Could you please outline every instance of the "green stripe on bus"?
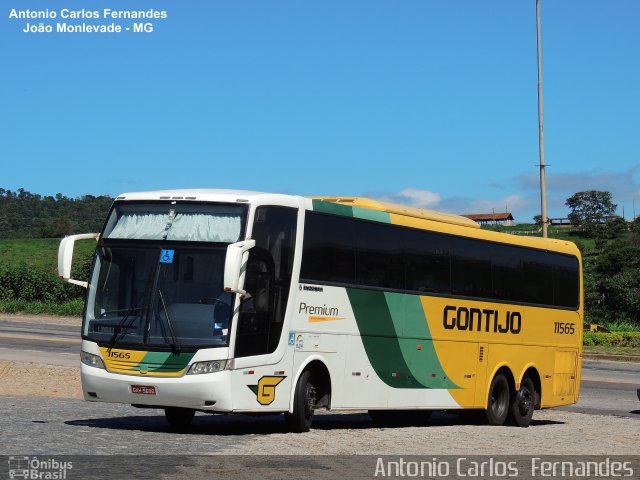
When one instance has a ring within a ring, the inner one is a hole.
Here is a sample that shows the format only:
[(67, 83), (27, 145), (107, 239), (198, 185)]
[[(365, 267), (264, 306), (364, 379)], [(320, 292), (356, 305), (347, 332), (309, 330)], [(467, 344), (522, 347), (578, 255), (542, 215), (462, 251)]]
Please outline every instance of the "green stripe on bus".
[(386, 292), (385, 296), (396, 330), (400, 336), (398, 340), (403, 357), (413, 377), (420, 383), (428, 388), (450, 389), (459, 388), (456, 384), (449, 379), (443, 369), (440, 362), (432, 340), (427, 320), (419, 296), (396, 293)]
[(425, 388), (454, 389), (459, 387), (448, 378), (439, 360), (432, 341), (428, 325), (419, 296), (348, 288), (347, 292), (356, 320), (367, 356), (375, 372), (384, 383), (395, 388)]
[(369, 220), (386, 223), (391, 223), (390, 214), (387, 212), (372, 210), (367, 209), (358, 207), (353, 207), (353, 217)]
[(353, 217), (353, 207), (336, 203), (330, 202), (326, 202), (318, 200), (312, 200), (313, 210), (319, 212), (327, 213), (349, 217)]
[(317, 212), (320, 212), (349, 217), (353, 217), (362, 219), (375, 221), (385, 223), (391, 223), (390, 214), (387, 212), (372, 210), (365, 208), (357, 207), (318, 200), (312, 200), (313, 210)]
[(424, 384), (420, 383), (413, 375), (404, 358), (400, 344), (396, 336), (402, 332), (397, 332), (383, 292), (348, 288), (346, 289), (356, 320), (367, 356), (375, 372), (384, 383), (394, 388), (425, 388)]
[(170, 352), (148, 352), (140, 362), (140, 365), (144, 364), (148, 366), (150, 371), (157, 371), (161, 370), (167, 372), (183, 370), (195, 354), (193, 353), (184, 353), (177, 355)]

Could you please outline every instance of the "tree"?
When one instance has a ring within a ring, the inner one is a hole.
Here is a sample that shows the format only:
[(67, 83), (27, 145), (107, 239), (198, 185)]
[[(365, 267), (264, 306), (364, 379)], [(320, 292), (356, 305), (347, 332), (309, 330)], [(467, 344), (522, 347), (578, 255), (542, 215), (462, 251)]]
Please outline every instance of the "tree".
[(88, 195), (78, 198), (68, 198), (61, 194), (53, 196), (44, 196), (29, 192), (21, 187), (16, 193), (6, 189), (0, 188), (0, 238), (15, 238), (56, 237), (78, 232), (99, 231), (101, 226), (113, 200), (108, 196), (98, 196)]
[(636, 217), (632, 223), (631, 221), (630, 230), (631, 230), (630, 243), (635, 246), (640, 247), (640, 217)]
[(610, 239), (618, 238), (626, 234), (629, 228), (627, 222), (622, 217), (618, 216), (613, 216), (608, 219), (605, 224), (606, 236)]
[(593, 261), (593, 266), (589, 258), (585, 263), (584, 281), (585, 285), (585, 308), (592, 320), (599, 321), (605, 320), (611, 322), (622, 321), (640, 324), (640, 262), (640, 247), (633, 244), (625, 237), (607, 243), (600, 254)]
[(611, 192), (590, 190), (576, 193), (566, 200), (565, 204), (571, 209), (568, 217), (573, 224), (578, 225), (582, 225), (590, 223), (599, 223), (603, 222), (605, 218), (615, 214), (616, 205), (612, 203), (612, 197)]

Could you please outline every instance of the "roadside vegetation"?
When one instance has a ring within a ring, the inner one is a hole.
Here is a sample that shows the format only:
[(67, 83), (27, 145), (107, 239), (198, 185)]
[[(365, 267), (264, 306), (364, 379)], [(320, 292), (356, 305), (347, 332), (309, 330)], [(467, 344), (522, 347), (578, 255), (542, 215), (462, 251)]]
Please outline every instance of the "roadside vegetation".
[[(60, 315), (81, 315), (84, 301), (85, 289), (60, 281), (57, 276), (57, 251), (60, 239), (12, 239), (10, 240), (0, 240), (0, 311), (12, 313), (21, 312), (34, 314), (45, 313)], [(88, 278), (91, 260), (95, 246), (95, 240), (78, 241), (72, 271), (74, 278), (83, 279)]]
[[(65, 315), (78, 315), (82, 313), (85, 289), (61, 282), (57, 277), (57, 251), (60, 237), (79, 232), (99, 231), (113, 199), (108, 196), (97, 196), (87, 195), (77, 198), (70, 198), (60, 194), (53, 196), (43, 196), (20, 189), (13, 191), (0, 188), (0, 311), (9, 312), (42, 313)], [(77, 242), (77, 252), (74, 259), (73, 274), (75, 278), (87, 278), (96, 241)]]

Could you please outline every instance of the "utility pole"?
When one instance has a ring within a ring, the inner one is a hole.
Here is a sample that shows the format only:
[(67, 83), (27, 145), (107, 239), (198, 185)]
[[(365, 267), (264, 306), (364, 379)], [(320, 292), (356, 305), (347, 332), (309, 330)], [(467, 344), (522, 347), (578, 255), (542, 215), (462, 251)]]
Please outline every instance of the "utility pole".
[(536, 0), (537, 51), (538, 79), (538, 112), (539, 134), (539, 157), (540, 179), (541, 207), (542, 235), (545, 239), (548, 235), (548, 223), (546, 197), (546, 178), (545, 167), (544, 144), (543, 111), (542, 75), (541, 29), (540, 28), (540, 0)]

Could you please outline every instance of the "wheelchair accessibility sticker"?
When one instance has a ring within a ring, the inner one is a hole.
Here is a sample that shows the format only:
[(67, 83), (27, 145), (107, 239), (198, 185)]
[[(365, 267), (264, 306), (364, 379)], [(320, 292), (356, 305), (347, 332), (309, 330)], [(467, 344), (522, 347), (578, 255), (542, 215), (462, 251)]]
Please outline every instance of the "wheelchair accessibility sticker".
[(169, 264), (173, 262), (174, 253), (175, 251), (171, 249), (171, 250), (167, 249), (163, 249), (161, 253), (160, 259), (160, 263), (165, 263)]

